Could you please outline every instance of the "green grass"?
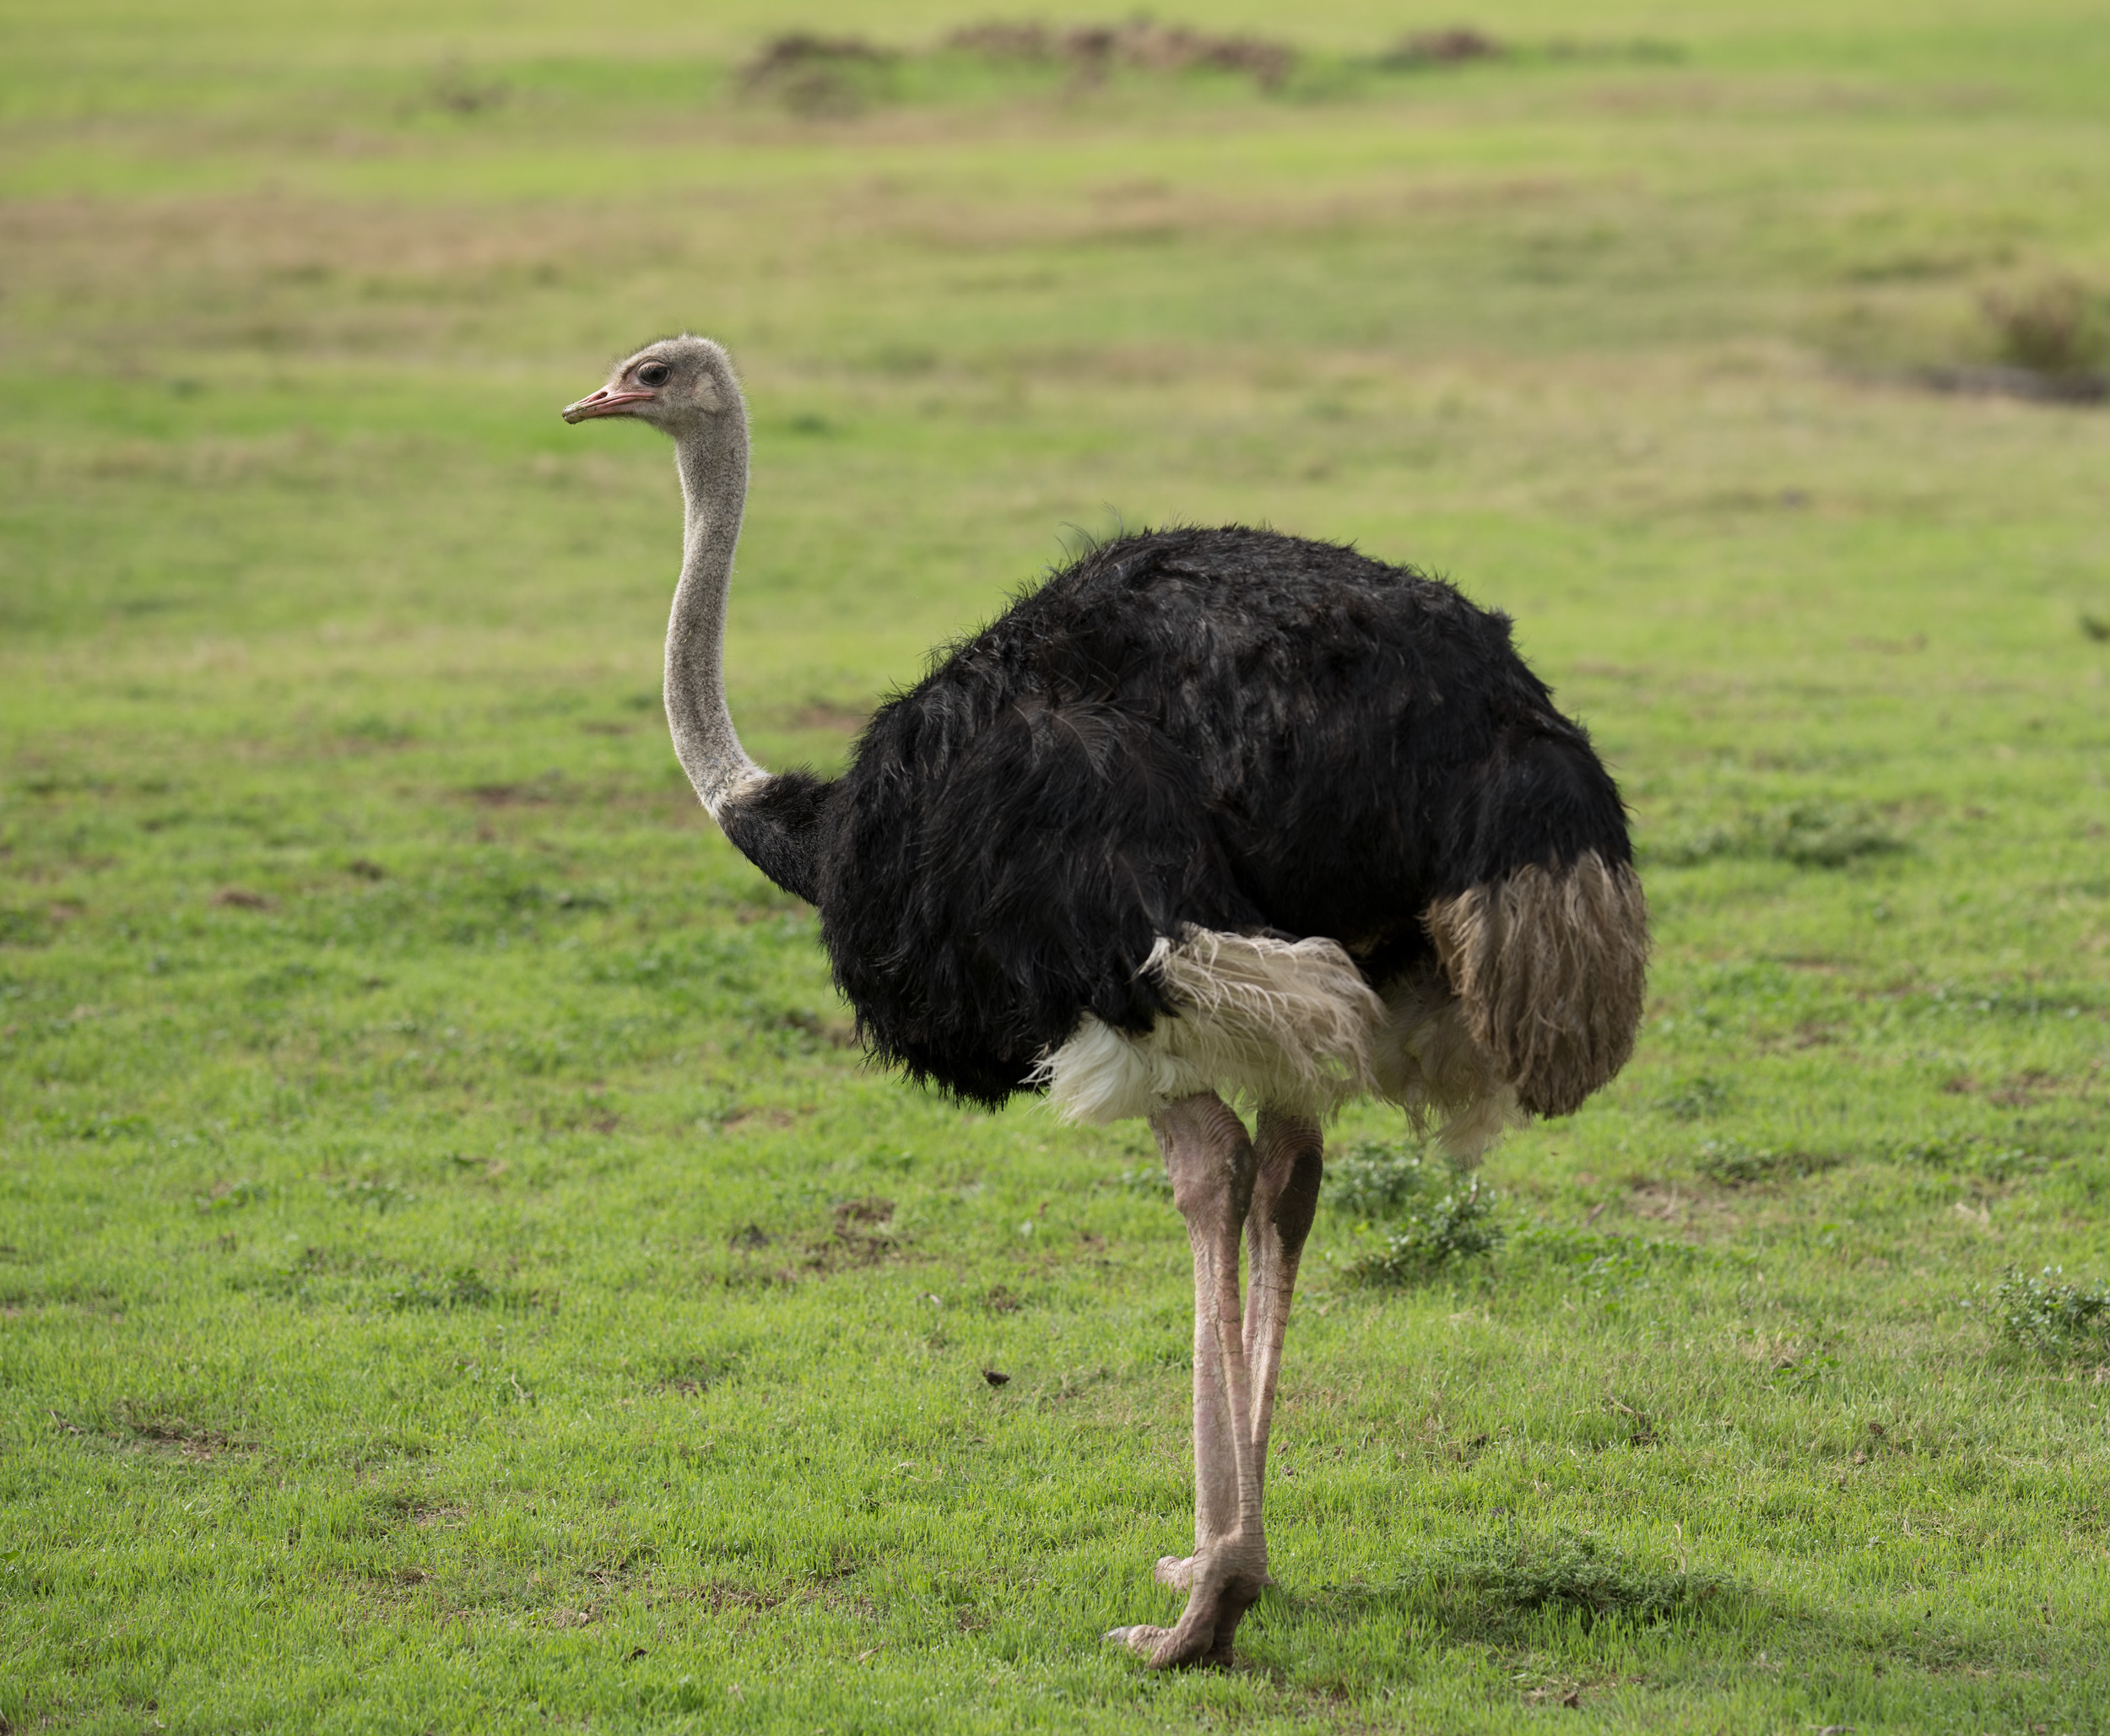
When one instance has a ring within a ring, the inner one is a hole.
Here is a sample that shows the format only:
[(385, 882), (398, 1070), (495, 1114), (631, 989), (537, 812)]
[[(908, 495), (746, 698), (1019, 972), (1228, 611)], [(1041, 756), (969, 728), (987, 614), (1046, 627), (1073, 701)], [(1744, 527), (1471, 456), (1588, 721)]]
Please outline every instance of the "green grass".
[[(1404, 73), (1372, 64), (1408, 23), (1387, 7), (1195, 6), (1181, 20), (1296, 38), (1297, 80), (1124, 76), (1090, 89), (922, 54), (973, 5), (566, 8), (17, 7), (0, 51), (0, 1719), (14, 1730), (1089, 1729), (2110, 1730), (2105, 1060), (2110, 1009), (2110, 649), (2080, 624), (2110, 619), (2110, 413), (1920, 390), (1913, 370), (1997, 357), (1983, 307), (2046, 282), (2110, 284), (2110, 30), (2084, 4), (1484, 7), (1512, 61)], [(1175, 519), (1263, 521), (1424, 565), (1516, 614), (1523, 645), (1616, 765), (1634, 805), (1659, 944), (1640, 1052), (1582, 1114), (1512, 1138), (1483, 1172), (1501, 1246), (1365, 1280), (1400, 1228), (1425, 1252), (1449, 1182), (1398, 1176), (1396, 1125), (1351, 1113), (1291, 1335), (1270, 1501), (1274, 1573), (1232, 1674), (1150, 1678), (1096, 1636), (1173, 1609), (1148, 1566), (1188, 1533), (1185, 1244), (1142, 1133), (954, 1111), (859, 1065), (805, 911), (762, 883), (697, 812), (666, 745), (656, 683), (679, 511), (666, 450), (643, 430), (557, 422), (615, 351), (684, 324), (733, 343), (755, 401), (757, 474), (731, 630), (734, 708), (764, 763), (837, 763), (862, 712), (1086, 531)], [(811, 119), (737, 94), (736, 65), (789, 22), (916, 51), (857, 114)]]

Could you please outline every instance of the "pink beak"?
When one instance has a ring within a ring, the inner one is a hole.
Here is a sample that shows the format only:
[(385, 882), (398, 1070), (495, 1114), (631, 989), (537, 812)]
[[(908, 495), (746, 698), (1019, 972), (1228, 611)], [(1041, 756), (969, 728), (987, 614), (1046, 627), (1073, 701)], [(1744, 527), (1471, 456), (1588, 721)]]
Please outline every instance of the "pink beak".
[(625, 407), (633, 403), (649, 401), (655, 396), (652, 392), (645, 391), (617, 392), (604, 387), (565, 408), (560, 414), (569, 425), (591, 419), (627, 414)]

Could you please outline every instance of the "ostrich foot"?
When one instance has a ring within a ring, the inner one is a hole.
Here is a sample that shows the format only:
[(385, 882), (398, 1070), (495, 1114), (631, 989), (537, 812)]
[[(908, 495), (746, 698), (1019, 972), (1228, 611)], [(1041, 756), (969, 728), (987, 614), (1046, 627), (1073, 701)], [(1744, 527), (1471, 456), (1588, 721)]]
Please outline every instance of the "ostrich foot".
[(1231, 1550), (1214, 1557), (1163, 1558), (1156, 1572), (1160, 1582), (1189, 1589), (1189, 1602), (1177, 1625), (1169, 1629), (1144, 1624), (1114, 1629), (1104, 1637), (1122, 1645), (1157, 1669), (1202, 1664), (1225, 1668), (1233, 1663), (1233, 1641), (1238, 1624), (1269, 1580), (1263, 1565), (1256, 1569), (1244, 1559), (1251, 1551)]

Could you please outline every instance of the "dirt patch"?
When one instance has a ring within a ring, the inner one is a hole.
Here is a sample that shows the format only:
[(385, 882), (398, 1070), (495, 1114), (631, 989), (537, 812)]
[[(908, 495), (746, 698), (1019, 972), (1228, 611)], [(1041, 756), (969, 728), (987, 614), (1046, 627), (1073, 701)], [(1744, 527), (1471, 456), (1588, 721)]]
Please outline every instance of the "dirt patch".
[(834, 1221), (836, 1232), (841, 1234), (851, 1226), (885, 1225), (890, 1221), (895, 1210), (894, 1202), (882, 1198), (872, 1197), (842, 1202), (834, 1209)]
[(1989, 1102), (2008, 1107), (2026, 1107), (2069, 1090), (2069, 1083), (2042, 1069), (2027, 1069), (1999, 1081), (1982, 1081), (1969, 1074), (1955, 1075), (1944, 1082), (1942, 1090), (1950, 1095), (1979, 1095)]
[(1493, 37), (1471, 27), (1456, 27), (1409, 34), (1400, 40), (1381, 62), (1388, 67), (1408, 69), (1431, 67), (1452, 66), (1503, 57), (1508, 51)]
[(448, 60), (436, 71), (425, 95), (430, 106), (461, 116), (473, 116), (504, 106), (511, 100), (511, 88), (504, 80), (478, 78), (460, 61)]
[(116, 1427), (136, 1441), (171, 1452), (186, 1459), (203, 1463), (236, 1447), (236, 1443), (223, 1431), (195, 1425), (181, 1415), (132, 1400), (121, 1399), (112, 1407), (111, 1420)]
[(879, 46), (859, 36), (828, 37), (809, 32), (791, 32), (773, 39), (745, 66), (743, 79), (751, 88), (782, 76), (818, 65), (847, 63), (870, 65), (885, 64), (901, 58), (897, 51)]
[(1117, 68), (1166, 74), (1203, 69), (1251, 75), (1263, 89), (1278, 89), (1296, 68), (1297, 51), (1285, 42), (1241, 35), (1213, 35), (1139, 17), (1120, 25), (1055, 28), (1035, 23), (988, 22), (961, 27), (944, 40), (945, 48), (994, 61), (1065, 66), (1079, 83), (1101, 83)]
[(715, 1614), (729, 1609), (760, 1610), (771, 1609), (787, 1601), (793, 1593), (780, 1588), (765, 1588), (715, 1582), (698, 1589), (695, 1596)]
[(809, 1249), (808, 1264), (814, 1269), (825, 1271), (879, 1263), (897, 1251), (897, 1238), (879, 1231), (891, 1222), (895, 1209), (893, 1201), (874, 1197), (841, 1202), (834, 1208), (831, 1236)]
[(2110, 392), (2110, 381), (2102, 370), (2110, 360), (2110, 297), (2071, 277), (2058, 277), (2012, 291), (1990, 291), (1982, 300), (1980, 311), (1993, 333), (2001, 362), (2048, 381), (2086, 385), (2096, 399)]
[(847, 1021), (825, 1019), (809, 1009), (790, 1009), (781, 1015), (777, 1022), (784, 1028), (795, 1030), (839, 1049), (853, 1047), (858, 1044), (854, 1027)]
[(796, 1117), (782, 1108), (765, 1109), (743, 1109), (721, 1121), (717, 1125), (725, 1131), (760, 1126), (779, 1131), (796, 1124)]
[(797, 113), (811, 116), (847, 116), (858, 113), (883, 92), (880, 81), (901, 56), (858, 36), (830, 37), (808, 32), (793, 32), (774, 38), (740, 71), (740, 88), (746, 95), (772, 100)]
[(2086, 404), (2110, 402), (2110, 375), (2091, 372), (2060, 375), (2042, 373), (2031, 369), (2004, 365), (1931, 367), (1920, 370), (1915, 377), (1919, 384), (1934, 392), (1976, 397), (2004, 396), (2038, 402)]

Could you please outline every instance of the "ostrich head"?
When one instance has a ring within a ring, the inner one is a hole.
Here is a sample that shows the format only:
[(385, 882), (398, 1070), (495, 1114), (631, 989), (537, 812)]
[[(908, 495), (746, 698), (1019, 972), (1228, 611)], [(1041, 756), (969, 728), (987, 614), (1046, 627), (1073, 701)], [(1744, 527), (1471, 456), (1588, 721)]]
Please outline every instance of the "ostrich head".
[(742, 400), (728, 357), (719, 345), (706, 338), (685, 334), (651, 343), (616, 365), (605, 387), (565, 408), (561, 414), (569, 424), (601, 417), (626, 416), (642, 420), (679, 441), (707, 435), (732, 412), (737, 415)]

